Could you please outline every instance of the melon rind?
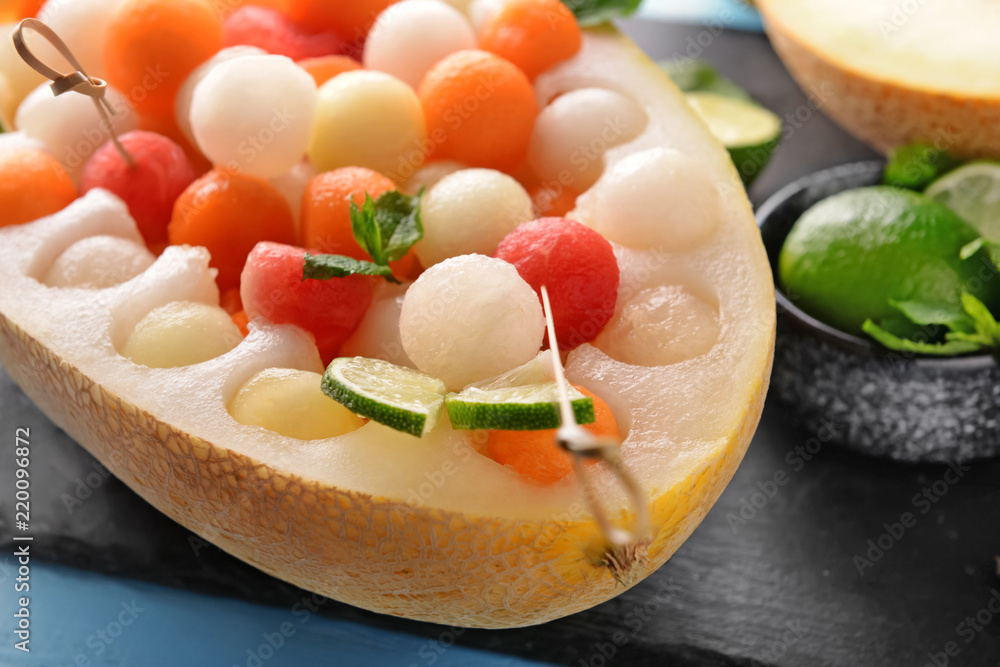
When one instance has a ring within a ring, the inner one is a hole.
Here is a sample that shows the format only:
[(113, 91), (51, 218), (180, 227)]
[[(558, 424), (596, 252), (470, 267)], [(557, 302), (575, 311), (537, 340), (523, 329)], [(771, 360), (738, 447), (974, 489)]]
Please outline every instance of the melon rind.
[[(725, 220), (705, 247), (680, 255), (615, 247), (622, 268), (622, 298), (677, 276), (701, 275), (707, 290), (726, 270), (740, 289), (713, 295), (718, 301), (723, 340), (706, 356), (667, 367), (631, 367), (586, 344), (572, 354), (566, 367), (571, 380), (589, 386), (608, 401), (628, 435), (621, 452), (648, 494), (654, 528), (647, 544), (625, 553), (607, 551), (574, 478), (537, 488), (477, 452), (475, 437), (441, 426), (421, 441), (373, 423), (338, 439), (303, 442), (235, 423), (224, 408), (229, 398), (258, 371), (270, 367), (322, 370), (312, 339), (294, 327), (252, 322), (250, 334), (236, 349), (212, 361), (180, 369), (144, 369), (118, 356), (114, 349), (148, 310), (177, 299), (215, 303), (218, 298), (204, 249), (172, 246), (145, 273), (117, 287), (99, 291), (45, 288), (36, 279), (65, 247), (87, 235), (114, 234), (132, 238), (137, 234), (120, 201), (98, 190), (75, 202), (74, 216), (56, 216), (0, 231), (0, 361), (13, 379), (50, 417), (144, 499), (195, 533), (271, 575), (346, 603), (387, 614), (464, 627), (506, 628), (536, 624), (577, 612), (618, 595), (661, 565), (693, 531), (733, 476), (758, 423), (770, 372), (774, 332), (773, 284), (749, 203), (726, 153), (659, 70), (627, 38), (607, 27), (587, 31), (582, 53), (537, 81), (540, 98), (584, 86), (603, 86), (632, 94), (651, 117), (650, 128), (633, 142), (607, 151), (609, 164), (647, 147), (665, 145), (683, 152), (715, 179)], [(629, 518), (628, 502), (611, 475), (597, 467), (595, 478), (606, 505), (621, 522)], [(424, 479), (434, 493), (417, 493)]]
[[(816, 106), (851, 133), (883, 153), (914, 142), (926, 142), (962, 159), (1000, 157), (1000, 71), (995, 40), (1000, 24), (1000, 6), (980, 1), (900, 3), (884, 0), (846, 5), (835, 0), (761, 0), (757, 2), (771, 43), (792, 75)], [(935, 28), (921, 25), (934, 22), (934, 15), (940, 17), (936, 30), (957, 41), (982, 44), (986, 35), (994, 41), (979, 56), (955, 49), (952, 55), (947, 49), (949, 41), (935, 37)], [(862, 22), (868, 31), (852, 30), (847, 18)], [(836, 43), (839, 35), (844, 34), (843, 43)], [(850, 14), (865, 11), (864, 17)]]

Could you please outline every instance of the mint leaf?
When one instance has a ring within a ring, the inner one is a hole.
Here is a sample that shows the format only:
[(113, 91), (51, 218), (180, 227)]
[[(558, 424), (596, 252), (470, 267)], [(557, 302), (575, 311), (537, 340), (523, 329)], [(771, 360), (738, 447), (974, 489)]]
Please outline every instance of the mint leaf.
[(398, 261), (424, 236), (420, 216), (420, 207), (423, 190), (412, 197), (396, 191), (387, 193), (381, 197), (377, 203), (377, 218), (383, 230), (392, 229), (386, 249), (389, 261)]
[[(969, 293), (962, 293), (962, 300), (965, 311), (973, 321), (975, 330), (975, 336), (987, 346), (1000, 346), (1000, 325), (985, 304)], [(963, 332), (957, 332), (956, 336)]]
[(984, 346), (974, 341), (958, 339), (952, 339), (950, 333), (946, 342), (936, 343), (925, 343), (899, 337), (887, 331), (868, 318), (862, 326), (862, 330), (886, 348), (893, 350), (917, 354), (948, 356), (962, 354), (981, 350)]
[(962, 310), (957, 313), (950, 307), (913, 301), (890, 301), (891, 305), (905, 315), (914, 324), (929, 327), (945, 326), (948, 330), (942, 342), (921, 342), (904, 335), (904, 329), (896, 318), (877, 324), (868, 319), (862, 327), (863, 331), (887, 348), (911, 353), (935, 355), (955, 355), (1000, 347), (1000, 324), (985, 304), (969, 293), (962, 293)]
[(360, 208), (351, 200), (350, 205), (350, 213), (353, 233), (357, 242), (369, 255), (376, 264), (385, 265), (389, 262), (401, 259), (424, 234), (420, 220), (420, 207), (423, 191), (412, 197), (396, 191), (384, 193), (376, 202), (366, 193), (364, 202)]
[(936, 179), (962, 164), (945, 152), (923, 143), (915, 143), (895, 148), (890, 154), (889, 161), (884, 173), (883, 182), (887, 185), (921, 191)]
[(890, 300), (889, 304), (903, 314), (907, 319), (915, 324), (923, 326), (932, 325), (939, 325), (947, 327), (950, 331), (960, 331), (967, 332), (973, 330), (974, 324), (972, 320), (964, 310), (943, 304), (928, 303), (917, 301), (898, 301)]
[(313, 279), (318, 280), (327, 280), (338, 277), (343, 277), (351, 275), (365, 275), (382, 276), (393, 282), (397, 282), (393, 276), (390, 268), (386, 265), (381, 265), (340, 255), (312, 255), (308, 253), (305, 256), (305, 263), (303, 275), (303, 280)]
[(366, 193), (364, 202), (360, 207), (351, 199), (350, 204), (350, 214), (353, 234), (357, 242), (369, 255), (373, 261), (364, 261), (338, 255), (306, 255), (304, 278), (324, 280), (351, 275), (367, 275), (382, 276), (391, 282), (397, 282), (388, 263), (401, 259), (423, 235), (420, 219), (420, 208), (423, 190), (413, 197), (396, 191), (386, 192), (376, 200)]
[[(365, 199), (360, 209), (352, 199), (349, 204), (353, 235), (359, 246), (366, 251), (374, 261), (379, 262), (383, 244), (381, 236), (381, 231), (376, 221), (376, 212), (374, 200), (366, 192)], [(380, 263), (388, 263), (384, 261)]]
[(938, 333), (938, 329), (944, 330), (942, 327), (915, 324), (914, 322), (904, 315), (899, 315), (886, 317), (880, 320), (878, 324), (880, 328), (898, 337), (914, 339), (922, 332), (926, 334), (929, 333), (933, 334)]
[(581, 26), (589, 26), (599, 24), (620, 17), (631, 16), (638, 8), (643, 0), (561, 0), (573, 12)]

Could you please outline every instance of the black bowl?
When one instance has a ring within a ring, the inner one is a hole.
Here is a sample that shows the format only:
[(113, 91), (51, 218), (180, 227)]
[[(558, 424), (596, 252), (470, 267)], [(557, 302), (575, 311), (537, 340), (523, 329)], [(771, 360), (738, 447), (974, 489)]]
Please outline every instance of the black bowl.
[(890, 351), (866, 339), (840, 331), (806, 314), (782, 291), (777, 275), (778, 259), (784, 240), (799, 217), (812, 205), (843, 190), (881, 183), (884, 166), (881, 162), (862, 162), (829, 169), (804, 177), (776, 193), (758, 210), (757, 219), (776, 280), (778, 321), (771, 395), (787, 405), (796, 423), (842, 446), (871, 455), (911, 462), (944, 462), (1000, 455), (1000, 364), (993, 354), (941, 358)]

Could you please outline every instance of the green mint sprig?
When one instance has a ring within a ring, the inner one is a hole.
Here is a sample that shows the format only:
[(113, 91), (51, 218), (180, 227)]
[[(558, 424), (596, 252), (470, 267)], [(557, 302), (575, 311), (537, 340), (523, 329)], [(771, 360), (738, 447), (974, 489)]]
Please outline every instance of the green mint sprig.
[(303, 279), (327, 280), (352, 275), (366, 275), (381, 276), (392, 282), (399, 282), (393, 275), (389, 262), (400, 260), (423, 236), (420, 212), (423, 189), (419, 193), (411, 196), (395, 191), (386, 192), (376, 200), (366, 193), (364, 203), (359, 208), (352, 199), (350, 203), (350, 214), (354, 238), (369, 255), (373, 261), (360, 260), (340, 255), (306, 255)]
[(423, 192), (410, 196), (394, 190), (381, 195), (376, 203), (366, 192), (364, 204), (360, 208), (351, 200), (350, 205), (350, 213), (354, 237), (375, 263), (386, 265), (403, 257), (415, 243), (423, 237), (423, 231), (420, 218), (420, 204)]
[(961, 297), (962, 307), (960, 311), (947, 307), (916, 302), (890, 302), (911, 324), (932, 328), (942, 327), (946, 330), (942, 341), (918, 341), (898, 334), (890, 329), (898, 328), (887, 322), (877, 324), (868, 318), (862, 326), (863, 331), (887, 348), (898, 351), (939, 356), (950, 356), (1000, 348), (1000, 325), (985, 304), (970, 294), (964, 292)]
[(307, 253), (304, 272), (304, 279), (327, 280), (338, 277), (345, 277), (351, 275), (366, 275), (383, 276), (390, 280), (395, 280), (389, 266), (339, 255), (314, 255)]
[(643, 0), (561, 0), (573, 12), (581, 26), (590, 26), (599, 24), (616, 18), (629, 16), (635, 13)]
[(891, 151), (882, 182), (887, 185), (921, 191), (938, 178), (960, 166), (961, 162), (952, 157), (945, 151), (923, 143), (915, 143), (895, 148)]

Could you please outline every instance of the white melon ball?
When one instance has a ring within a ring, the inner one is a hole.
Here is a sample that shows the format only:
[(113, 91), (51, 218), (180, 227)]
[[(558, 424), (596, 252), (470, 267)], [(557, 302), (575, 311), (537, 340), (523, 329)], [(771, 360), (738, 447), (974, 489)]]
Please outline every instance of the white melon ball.
[(287, 172), (301, 161), (309, 144), (316, 118), (317, 94), (315, 82), (311, 76), (287, 57), (275, 55), (241, 57), (217, 64), (194, 88), (190, 116), (193, 133), (200, 149), (212, 162), (264, 179), (274, 178)]
[(635, 249), (656, 248), (665, 252), (688, 250), (706, 240), (716, 228), (721, 216), (721, 206), (717, 189), (702, 167), (689, 157), (677, 151), (658, 147), (635, 153), (613, 164), (595, 185), (576, 201), (576, 210), (569, 216), (585, 223), (611, 241)]
[(620, 317), (613, 320), (596, 340), (596, 346), (613, 358), (634, 365), (657, 366), (674, 364), (705, 355), (717, 344), (720, 333), (718, 309), (683, 286), (671, 285), (644, 289), (623, 307)]
[(541, 111), (537, 119), (529, 148), (528, 162), (543, 181), (556, 181), (582, 192), (589, 188), (599, 179), (604, 168), (603, 156), (608, 149), (632, 140), (641, 134), (647, 123), (646, 114), (635, 101), (614, 91), (597, 88), (583, 88), (559, 96)]
[(246, 45), (239, 45), (222, 49), (207, 61), (203, 63), (189, 75), (178, 92), (175, 104), (175, 116), (178, 126), (189, 141), (194, 143), (195, 139), (191, 125), (190, 112), (194, 90), (210, 71), (220, 64), (243, 56), (262, 55), (267, 55), (266, 51), (257, 47)]
[(469, 16), (474, 28), (478, 31), (483, 27), (483, 25), (495, 15), (505, 6), (511, 2), (511, 0), (472, 0), (468, 10)]
[[(48, 85), (41, 85), (30, 94), (19, 107), (16, 118), (16, 124), (19, 130), (41, 142), (49, 152), (59, 160), (73, 179), (78, 182), (86, 163), (96, 150), (112, 137), (104, 119), (97, 110), (91, 98), (75, 93), (66, 93), (58, 97), (54, 95)], [(110, 122), (118, 136), (139, 128), (138, 116), (129, 105), (125, 96), (114, 88), (108, 87), (104, 97), (115, 111)]]
[[(48, 0), (38, 13), (38, 18), (49, 25), (67, 45), (90, 76), (104, 78), (105, 69), (103, 57), (106, 30), (115, 11), (124, 0)], [(55, 64), (62, 62), (58, 52), (45, 41), (36, 48), (32, 45), (33, 50), (43, 62)]]
[(360, 428), (365, 422), (349, 410), (324, 394), (321, 388), (322, 377), (319, 373), (290, 369), (270, 368), (258, 373), (240, 388), (228, 407), (231, 416), (239, 423), (246, 425), (259, 426), (284, 436), (304, 440), (324, 439), (340, 436)]
[[(0, 24), (0, 35), (4, 36), (0, 41), (0, 76), (5, 82), (2, 108), (0, 108), (0, 114), (8, 122), (14, 119), (18, 107), (27, 95), (47, 79), (27, 65), (19, 56), (10, 37), (18, 24)], [(29, 32), (26, 36), (29, 47), (34, 51), (41, 48), (42, 39)]]
[(28, 149), (34, 149), (47, 151), (46, 146), (36, 139), (30, 137), (22, 131), (0, 133), (0, 154), (15, 150)]
[(303, 160), (286, 173), (270, 180), (271, 184), (284, 196), (290, 205), (297, 228), (300, 224), (303, 197), (309, 181), (318, 174), (316, 168), (307, 160)]
[(390, 6), (378, 16), (365, 44), (363, 59), (365, 67), (391, 74), (413, 88), (417, 88), (427, 71), (446, 56), (458, 51), (476, 48), (477, 42), (476, 36), (467, 18), (454, 8), (437, 0), (408, 0)]
[(155, 258), (144, 245), (128, 239), (112, 236), (94, 236), (80, 240), (69, 247), (56, 259), (44, 278), (43, 283), (53, 287), (74, 287), (98, 289), (112, 287), (134, 278), (151, 266)]
[(408, 290), (403, 302), (399, 325), (403, 349), (419, 369), (444, 381), (450, 390), (459, 390), (468, 384), (494, 376), (528, 362), (538, 354), (545, 331), (544, 317), (537, 294), (520, 276), (514, 266), (502, 260), (479, 255), (465, 255), (449, 259), (428, 269)]
[(328, 81), (320, 89), (316, 125), (308, 156), (321, 172), (349, 166), (359, 166), (375, 170), (398, 182), (403, 181), (423, 163), (426, 150), (426, 126), (422, 107), (414, 89), (398, 79), (383, 72), (362, 70), (343, 73)]
[(227, 312), (220, 307), (191, 302), (174, 302), (152, 310), (139, 322), (120, 349), (121, 355), (130, 359), (137, 364), (153, 368), (171, 368), (191, 365), (217, 358), (236, 347), (242, 339), (241, 333)]
[(404, 182), (400, 189), (404, 192), (410, 194), (417, 194), (422, 188), (427, 192), (448, 175), (467, 168), (467, 165), (453, 161), (434, 161), (420, 167)]
[(423, 267), (429, 267), (451, 257), (473, 253), (492, 255), (503, 238), (521, 224), (534, 218), (533, 204), (529, 195), (515, 179), (498, 171), (486, 169), (467, 169), (448, 175), (437, 183), (424, 198), (421, 209), (421, 218), (425, 236), (413, 247)]
[(352, 335), (341, 347), (340, 356), (374, 358), (381, 359), (400, 366), (415, 367), (402, 347), (399, 324), (401, 311), (408, 284), (396, 285), (383, 281), (378, 287), (373, 299), (372, 303), (358, 327)]

